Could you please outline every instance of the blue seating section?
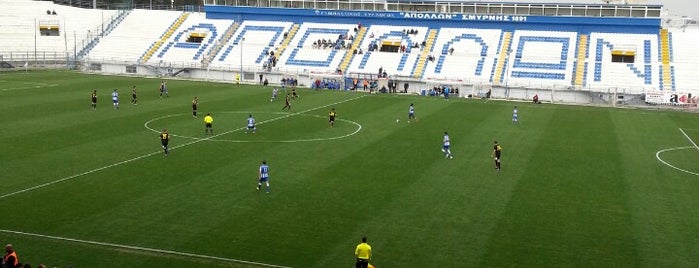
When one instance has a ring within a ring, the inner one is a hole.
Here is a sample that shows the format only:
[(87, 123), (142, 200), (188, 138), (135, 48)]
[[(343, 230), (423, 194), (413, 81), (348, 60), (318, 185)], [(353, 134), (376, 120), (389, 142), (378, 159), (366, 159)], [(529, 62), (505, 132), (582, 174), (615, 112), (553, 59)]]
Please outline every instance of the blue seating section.
[[(452, 47), (453, 43), (458, 42), (462, 40), (472, 40), (476, 43), (481, 46), (481, 51), (480, 53), (481, 57), (477, 64), (475, 75), (480, 76), (482, 72), (484, 64), (488, 51), (488, 47), (482, 38), (475, 34), (463, 34), (453, 38), (442, 47), (441, 54), (436, 65), (435, 69), (435, 73), (441, 73), (443, 66), (444, 61), (449, 52), (449, 48)], [(502, 33), (501, 36), (502, 39)]]
[(268, 54), (270, 49), (269, 47), (265, 47), (260, 55), (259, 54), (255, 61), (258, 65)]
[(644, 63), (650, 64), (651, 60), (651, 56), (650, 54), (651, 48), (651, 44), (650, 40), (644, 40)]
[(235, 39), (234, 39), (232, 44), (227, 46), (227, 48), (219, 59), (219, 61), (224, 61), (230, 53), (234, 46), (240, 45), (241, 40), (243, 39), (247, 31), (266, 31), (273, 32), (274, 34), (265, 50), (259, 54), (264, 58), (266, 52), (278, 42), (278, 38), (283, 34), (285, 27), (279, 26), (262, 26), (246, 25), (241, 31)]
[(671, 78), (672, 88), (670, 88), (674, 91), (676, 90), (676, 86), (674, 85), (676, 85), (675, 72), (675, 68), (674, 66), (670, 66), (671, 74)]
[[(627, 67), (638, 77), (644, 79), (644, 84), (651, 85), (652, 83), (652, 77), (651, 73), (652, 69), (651, 60), (651, 44), (650, 40), (644, 40), (643, 52), (644, 54), (644, 71), (642, 72), (636, 67), (632, 64), (627, 64)], [(603, 47), (607, 47), (610, 51), (614, 48), (612, 44), (600, 38), (597, 41), (595, 65), (594, 81), (598, 82), (601, 81), (602, 71)]]
[(516, 71), (512, 71), (511, 74), (512, 77), (521, 78), (547, 79), (550, 80), (564, 80), (565, 78), (565, 74), (561, 73), (546, 73), (532, 72)]
[[(403, 70), (411, 49), (414, 44), (410, 36), (405, 34), (401, 31), (391, 31), (386, 33), (371, 41), (369, 44), (374, 45), (388, 37), (399, 37), (403, 40), (407, 41), (407, 53), (403, 53), (403, 54), (397, 68), (398, 72)], [(371, 54), (368, 50), (367, 51), (362, 58), (358, 69), (364, 69)]]
[[(303, 48), (305, 43), (310, 35), (316, 33), (328, 34), (332, 34), (338, 37), (341, 35), (348, 35), (348, 29), (337, 29), (315, 28), (308, 28), (305, 32), (301, 39), (290, 55), (286, 62), (287, 65), (305, 66), (316, 67), (329, 67), (332, 62), (337, 54), (338, 50), (333, 48), (326, 60), (322, 61), (314, 60), (310, 60), (296, 59), (299, 50)], [(352, 53), (348, 49), (343, 51), (347, 53)]]
[[(570, 38), (553, 37), (531, 36), (521, 36), (518, 44), (513, 67), (514, 68), (543, 69), (548, 70), (565, 70), (567, 66), (567, 57), (569, 48)], [(528, 62), (524, 62), (521, 60), (524, 47), (526, 42), (543, 42), (560, 43), (562, 44), (562, 48), (560, 56), (560, 63), (546, 63)]]
[[(668, 33), (669, 43), (669, 50), (670, 62), (673, 62), (674, 60), (674, 54), (673, 43), (672, 32), (670, 32)], [(659, 41), (658, 43), (660, 43)], [(660, 49), (659, 51), (661, 51)]]
[[(206, 23), (199, 23), (201, 24), (194, 25), (190, 27), (185, 30), (180, 32), (175, 36), (174, 41), (170, 41), (160, 52), (157, 56), (158, 58), (162, 58), (168, 50), (172, 47), (191, 49), (198, 49), (192, 59), (193, 60), (198, 60), (202, 55), (208, 46), (212, 44), (218, 35), (216, 27), (212, 24)], [(196, 29), (203, 29), (208, 29), (210, 36), (206, 36), (207, 43), (192, 43), (186, 42), (186, 34)], [(184, 41), (182, 39), (184, 35)]]
[(600, 38), (598, 38), (597, 41), (596, 52), (595, 61), (594, 76), (593, 80), (596, 82), (600, 82), (602, 79), (601, 74), (602, 76), (602, 68), (603, 50), (603, 46), (607, 46), (610, 50), (614, 47), (608, 42), (607, 42)]

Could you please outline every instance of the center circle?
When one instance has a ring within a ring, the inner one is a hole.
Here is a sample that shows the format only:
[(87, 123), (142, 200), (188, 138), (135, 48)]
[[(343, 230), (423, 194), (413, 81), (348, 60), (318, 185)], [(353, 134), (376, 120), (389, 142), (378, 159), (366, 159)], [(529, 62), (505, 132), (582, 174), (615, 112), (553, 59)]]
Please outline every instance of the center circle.
[(684, 147), (679, 147), (671, 148), (660, 150), (656, 152), (656, 159), (662, 163), (674, 169), (685, 173), (690, 174), (697, 176), (699, 176), (699, 173), (681, 168), (674, 165), (663, 159), (661, 156), (663, 153), (668, 152), (680, 150), (692, 149), (696, 148), (692, 146), (686, 146)]
[[(307, 138), (300, 138), (273, 140), (259, 140), (237, 139), (221, 139), (205, 137), (196, 137), (192, 135), (186, 135), (174, 133), (169, 134), (174, 137), (196, 140), (203, 140), (215, 142), (246, 143), (282, 143), (305, 142), (332, 140), (345, 138), (353, 135), (359, 132), (362, 128), (361, 124), (347, 119), (336, 118), (336, 123), (341, 122), (355, 126), (349, 132), (335, 133), (335, 135), (327, 137)], [(269, 124), (279, 120), (285, 120), (289, 118), (297, 116), (302, 117), (311, 117), (325, 120), (319, 120), (319, 124), (323, 124), (323, 126), (328, 126), (327, 117), (318, 115), (297, 113), (273, 112), (254, 112), (232, 111), (219, 111), (211, 114), (236, 114), (273, 115), (277, 116), (264, 120), (258, 121), (256, 126)], [(185, 113), (171, 114), (158, 117), (149, 120), (144, 123), (145, 128), (156, 133), (161, 131), (152, 126), (156, 122), (170, 118), (191, 116), (191, 114)], [(221, 135), (226, 135), (247, 130), (245, 124), (240, 127), (222, 132), (215, 133), (214, 137)], [(215, 120), (221, 117), (215, 117), (214, 126), (216, 130), (216, 123), (222, 120)]]

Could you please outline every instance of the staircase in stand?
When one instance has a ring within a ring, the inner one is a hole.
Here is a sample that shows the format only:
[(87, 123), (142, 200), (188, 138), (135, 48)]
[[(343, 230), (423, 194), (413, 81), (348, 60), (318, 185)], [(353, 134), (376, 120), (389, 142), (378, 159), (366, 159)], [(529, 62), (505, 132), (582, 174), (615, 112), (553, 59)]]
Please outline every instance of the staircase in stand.
[(508, 59), (512, 37), (512, 32), (505, 32), (503, 37), (502, 44), (499, 51), (499, 55), (497, 59), (497, 64), (495, 69), (495, 73), (493, 79), (493, 84), (500, 85), (503, 80), (505, 65)]
[(165, 42), (167, 40), (171, 37), (178, 28), (182, 25), (189, 15), (190, 14), (185, 12), (181, 14), (178, 18), (167, 30), (161, 37), (158, 41), (155, 42), (141, 58), (138, 62), (144, 63), (148, 61), (153, 55)]
[(279, 59), (284, 51), (285, 51), (291, 41), (297, 32), (301, 25), (297, 24), (293, 24), (292, 28), (291, 28), (286, 37), (282, 42), (280, 46), (278, 46), (276, 50), (274, 55), (275, 55), (277, 59)]
[(339, 69), (343, 72), (341, 73), (345, 73), (351, 62), (351, 61), (355, 55), (353, 52), (354, 50), (358, 49), (364, 38), (366, 34), (368, 27), (369, 26), (363, 26), (358, 32), (354, 39), (353, 43), (351, 44), (351, 48), (346, 52), (345, 56), (340, 64), (340, 65)]
[(239, 27), (241, 23), (235, 22), (226, 30), (221, 38), (208, 53), (203, 62), (203, 67), (207, 67), (220, 51), (228, 42), (233, 36)]
[(436, 29), (430, 29), (426, 41), (425, 46), (419, 57), (416, 67), (412, 75), (415, 78), (420, 78), (423, 76), (427, 62), (427, 58), (432, 50), (434, 45), (435, 40), (438, 32)]
[(671, 59), (670, 54), (670, 41), (668, 29), (660, 29), (660, 47), (662, 72), (661, 89), (673, 89), (672, 78), (670, 60)]
[(587, 65), (585, 61), (587, 53), (588, 45), (588, 35), (581, 34), (578, 41), (577, 56), (575, 72), (574, 86), (578, 87), (583, 86), (586, 72), (586, 65)]

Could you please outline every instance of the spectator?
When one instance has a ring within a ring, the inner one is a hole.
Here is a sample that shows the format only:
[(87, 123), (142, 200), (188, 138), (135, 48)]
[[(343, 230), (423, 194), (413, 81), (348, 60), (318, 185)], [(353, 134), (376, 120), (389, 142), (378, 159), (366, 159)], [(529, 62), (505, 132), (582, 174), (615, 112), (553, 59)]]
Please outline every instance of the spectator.
[(264, 87), (265, 86), (268, 86), (268, 82), (269, 83), (267, 78), (265, 78), (263, 82)]
[(538, 94), (535, 94), (533, 98), (533, 103), (536, 104), (540, 104), (541, 102), (539, 100)]
[(372, 32), (369, 37), (371, 39), (375, 38), (374, 37), (374, 33)]
[(19, 261), (16, 253), (13, 248), (13, 244), (7, 244), (5, 249), (6, 253), (3, 258), (4, 266), (7, 268), (15, 268), (19, 263)]
[(380, 76), (383, 72), (383, 67), (381, 66), (378, 71), (378, 73)]
[(52, 12), (52, 15), (57, 15), (56, 11), (54, 9)]
[(452, 46), (449, 50), (449, 54), (452, 55), (454, 51), (454, 49)]
[(360, 47), (359, 50), (358, 54), (363, 54), (363, 51)]
[(383, 79), (384, 78), (387, 78), (387, 72), (384, 70), (382, 74)]
[(51, 15), (51, 11), (50, 10), (46, 10), (46, 14), (49, 15)]
[(263, 81), (263, 74), (259, 74), (259, 79), (261, 85)]
[(407, 93), (408, 91), (409, 85), (406, 81), (404, 84), (404, 89), (403, 93)]

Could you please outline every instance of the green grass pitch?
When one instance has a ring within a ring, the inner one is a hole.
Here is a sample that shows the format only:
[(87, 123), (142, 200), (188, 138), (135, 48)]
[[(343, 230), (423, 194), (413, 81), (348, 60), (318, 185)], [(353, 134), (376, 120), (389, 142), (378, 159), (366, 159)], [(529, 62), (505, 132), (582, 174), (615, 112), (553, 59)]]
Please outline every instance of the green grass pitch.
[[(282, 111), (283, 96), (270, 103), (271, 87), (168, 80), (169, 98), (158, 98), (158, 79), (88, 75), (62, 71), (0, 72), (0, 215), (0, 243), (13, 243), (23, 263), (79, 267), (353, 267), (353, 251), (363, 234), (369, 237), (377, 267), (699, 267), (699, 150), (691, 142), (699, 142), (699, 118), (693, 113), (506, 102), (381, 94), (300, 89), (291, 111)], [(272, 193), (256, 192), (257, 168), (263, 159), (270, 165)], [(157, 132), (166, 127), (173, 135), (169, 157), (162, 155)], [(502, 171), (495, 171), (491, 154), (494, 139), (503, 145)], [(444, 130), (450, 132), (454, 160), (445, 159), (440, 150)], [(204, 136), (203, 113), (214, 115), (214, 136)], [(255, 135), (243, 131), (249, 112), (259, 121)], [(109, 95), (114, 88), (120, 89), (121, 107), (115, 112)], [(415, 103), (419, 123), (407, 123), (408, 104)], [(191, 99), (200, 97), (199, 119), (191, 117)], [(336, 109), (339, 121), (331, 129), (326, 118), (331, 107)], [(90, 109), (90, 92), (97, 88), (99, 98), (97, 110)], [(512, 106), (518, 105), (521, 125), (511, 124)], [(130, 104), (132, 84), (138, 88), (138, 107)]]

